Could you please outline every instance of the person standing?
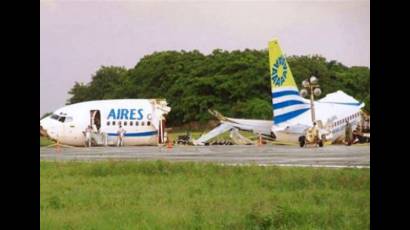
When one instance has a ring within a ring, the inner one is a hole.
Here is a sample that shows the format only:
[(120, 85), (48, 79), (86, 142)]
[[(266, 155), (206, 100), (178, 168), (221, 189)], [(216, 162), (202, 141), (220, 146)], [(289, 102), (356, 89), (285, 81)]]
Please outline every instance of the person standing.
[(124, 128), (120, 125), (119, 124), (119, 128), (117, 132), (118, 137), (117, 142), (117, 146), (119, 147), (124, 145), (123, 140), (124, 142), (124, 136), (126, 132)]
[(345, 134), (345, 141), (347, 145), (351, 145), (353, 140), (352, 126), (351, 125), (348, 121), (346, 121)]

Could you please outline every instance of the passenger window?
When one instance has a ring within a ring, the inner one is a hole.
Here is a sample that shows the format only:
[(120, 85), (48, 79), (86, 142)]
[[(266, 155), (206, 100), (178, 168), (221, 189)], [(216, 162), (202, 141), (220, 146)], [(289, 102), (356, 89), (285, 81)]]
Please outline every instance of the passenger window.
[(124, 124), (124, 126), (127, 126), (127, 121), (125, 121)]
[(115, 126), (116, 122), (114, 121), (113, 120), (112, 125)]
[(145, 124), (143, 120), (141, 123), (141, 126), (145, 126), (143, 125)]
[(122, 122), (120, 121), (119, 120), (118, 125), (121, 126)]
[(111, 125), (110, 124), (110, 121), (107, 121), (107, 126)]
[(151, 122), (149, 120), (147, 123), (147, 126), (150, 126), (151, 124)]
[(135, 123), (135, 126), (139, 126), (139, 122), (137, 120)]
[(130, 126), (133, 126), (133, 121), (130, 121)]

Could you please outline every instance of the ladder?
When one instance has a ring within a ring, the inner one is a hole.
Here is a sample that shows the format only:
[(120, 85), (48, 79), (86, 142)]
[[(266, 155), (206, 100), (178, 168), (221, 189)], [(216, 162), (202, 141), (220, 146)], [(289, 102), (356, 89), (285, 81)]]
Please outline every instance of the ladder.
[(102, 133), (92, 132), (91, 134), (91, 138), (94, 142), (95, 140), (96, 145), (102, 145), (107, 146), (107, 135), (105, 133), (101, 132)]

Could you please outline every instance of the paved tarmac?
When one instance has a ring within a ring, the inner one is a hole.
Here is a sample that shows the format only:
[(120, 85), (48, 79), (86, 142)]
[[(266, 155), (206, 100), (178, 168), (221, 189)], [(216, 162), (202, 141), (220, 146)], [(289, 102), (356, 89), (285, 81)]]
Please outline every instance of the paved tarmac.
[(355, 145), (351, 146), (337, 145), (331, 145), (320, 148), (311, 147), (309, 148), (301, 148), (297, 146), (279, 145), (272, 145), (269, 144), (261, 146), (245, 146), (241, 145), (223, 146), (173, 146), (173, 148), (151, 146), (133, 147), (94, 147), (90, 148), (70, 147), (64, 147), (59, 150), (54, 147), (40, 147), (40, 160), (73, 160), (78, 161), (115, 160), (158, 160), (181, 161), (212, 162), (230, 165), (246, 165), (253, 164), (265, 166), (273, 165), (288, 166), (332, 167), (347, 167), (370, 168), (370, 145)]

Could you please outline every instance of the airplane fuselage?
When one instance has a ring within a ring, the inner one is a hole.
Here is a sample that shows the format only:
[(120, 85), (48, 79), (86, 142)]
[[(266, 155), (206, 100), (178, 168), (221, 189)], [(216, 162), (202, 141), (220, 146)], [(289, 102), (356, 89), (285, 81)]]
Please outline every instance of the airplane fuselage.
[[(306, 129), (312, 126), (308, 123), (301, 125), (297, 128), (294, 128), (295, 126), (286, 127), (286, 124), (278, 125), (272, 124), (272, 121), (268, 120), (251, 120), (245, 119), (227, 118), (220, 122), (245, 131), (249, 131), (267, 137), (273, 137), (277, 140), (285, 142), (298, 142), (300, 136), (305, 135)], [(328, 122), (325, 127), (323, 127), (322, 131), (325, 135), (327, 141), (336, 142), (344, 139), (345, 137), (346, 122), (349, 122), (353, 131), (361, 121), (360, 109), (356, 109), (351, 112), (339, 117), (335, 116), (333, 117), (332, 121)]]
[(83, 146), (86, 140), (85, 131), (89, 125), (92, 129), (92, 136), (96, 139), (102, 140), (100, 144), (114, 145), (117, 143), (120, 124), (125, 131), (124, 138), (124, 145), (156, 145), (163, 140), (163, 134), (164, 124), (162, 116), (165, 113), (157, 108), (155, 99), (121, 99), (119, 100), (106, 100), (83, 102), (66, 106), (57, 110), (51, 115), (41, 120), (40, 125), (43, 131), (51, 138), (62, 144), (77, 146)]

